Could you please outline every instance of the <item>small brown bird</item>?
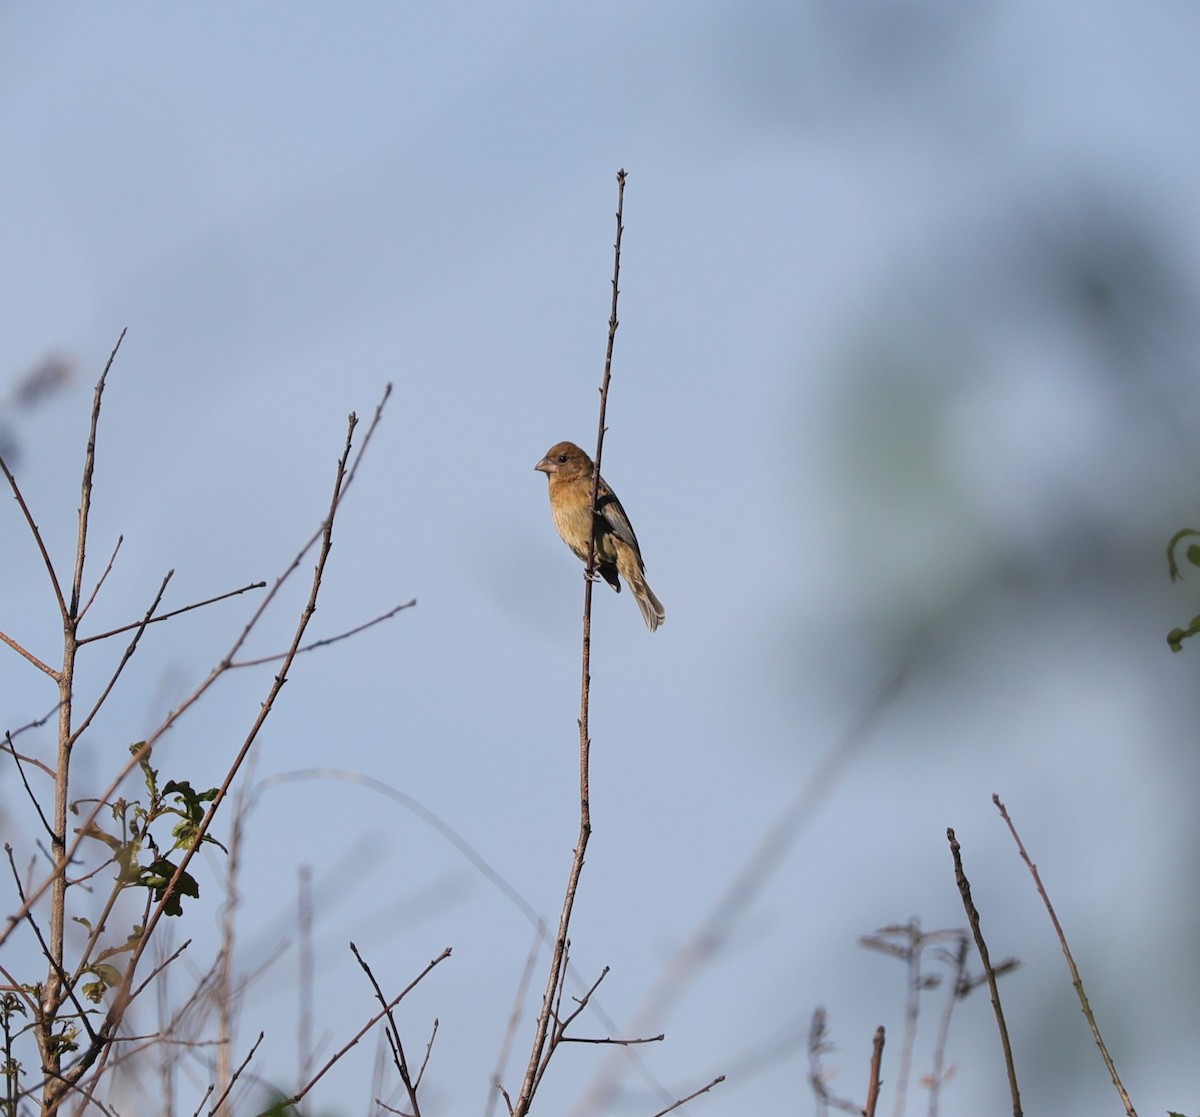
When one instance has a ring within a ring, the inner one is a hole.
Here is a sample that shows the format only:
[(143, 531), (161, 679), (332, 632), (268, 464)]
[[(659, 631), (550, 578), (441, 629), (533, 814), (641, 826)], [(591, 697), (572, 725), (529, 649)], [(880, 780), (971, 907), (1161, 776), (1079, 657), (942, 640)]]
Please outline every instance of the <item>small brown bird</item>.
[[(646, 581), (640, 548), (630, 522), (617, 496), (601, 477), (599, 483), (595, 521), (595, 561), (597, 571), (617, 593), (621, 590), (619, 574), (630, 587), (648, 628), (652, 633), (665, 619), (665, 609)], [(533, 468), (547, 474), (550, 505), (558, 533), (571, 550), (586, 564), (591, 533), (589, 523), (594, 467), (592, 460), (582, 449), (570, 442), (559, 442)]]

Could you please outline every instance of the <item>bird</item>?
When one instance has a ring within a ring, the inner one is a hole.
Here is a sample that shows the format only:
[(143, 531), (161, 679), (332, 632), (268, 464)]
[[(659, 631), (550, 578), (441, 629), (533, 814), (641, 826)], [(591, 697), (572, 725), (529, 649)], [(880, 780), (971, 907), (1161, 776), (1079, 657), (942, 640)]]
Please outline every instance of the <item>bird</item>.
[[(665, 609), (646, 581), (641, 551), (629, 519), (617, 496), (600, 476), (595, 517), (595, 563), (597, 572), (616, 592), (620, 593), (622, 576), (631, 589), (648, 629), (653, 633), (665, 620)], [(556, 528), (563, 541), (582, 561), (587, 562), (590, 537), (589, 512), (591, 508), (594, 465), (587, 453), (568, 440), (553, 445), (533, 469), (547, 474), (549, 499)]]

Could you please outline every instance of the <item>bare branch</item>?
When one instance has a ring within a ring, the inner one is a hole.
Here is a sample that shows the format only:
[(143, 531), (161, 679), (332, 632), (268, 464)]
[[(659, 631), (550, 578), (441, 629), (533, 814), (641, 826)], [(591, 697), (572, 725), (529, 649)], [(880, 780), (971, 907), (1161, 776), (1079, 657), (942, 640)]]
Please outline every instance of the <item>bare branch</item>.
[(589, 779), (590, 747), (588, 710), (590, 686), (590, 653), (592, 590), (595, 570), (595, 524), (608, 392), (611, 377), (612, 357), (618, 323), (617, 312), (619, 289), (620, 249), (623, 231), (623, 199), (626, 174), (623, 169), (617, 173), (618, 195), (611, 307), (603, 375), (601, 386), (597, 444), (590, 505), (592, 530), (589, 540), (585, 577), (579, 734), (580, 762), (580, 829), (567, 884), (549, 969), (548, 981), (522, 1086), (513, 1109), (514, 1117), (525, 1117), (549, 1057), (546, 1050), (554, 1004), (560, 994), (571, 916), (591, 832)]
[(941, 1089), (948, 1076), (945, 1063), (945, 1056), (952, 1013), (957, 1003), (970, 992), (971, 986), (967, 978), (966, 965), (970, 942), (965, 931), (957, 941), (954, 951), (942, 952), (943, 958), (953, 971), (953, 979), (947, 992), (945, 1005), (940, 1019), (932, 1057), (932, 1068), (929, 1078), (929, 1117), (937, 1117), (940, 1098)]
[(993, 795), (993, 802), (1007, 825), (1022, 859), (1028, 867), (1051, 920), (1070, 971), (1072, 979), (1083, 1012), (1114, 1086), (1126, 1110), (1128, 1117), (1137, 1117), (1136, 1111), (1118, 1073), (1114, 1062), (1103, 1040), (1084, 988), (1081, 976), (1075, 963), (1063, 930), (1035, 865), (1029, 856), (1004, 805), (997, 795)]
[[(38, 943), (44, 957), (49, 963), (78, 1014), (79, 1019), (91, 1042), (95, 1043), (98, 1037), (92, 1027), (91, 1020), (86, 1010), (78, 1000), (73, 985), (59, 962), (55, 957), (31, 911), (25, 917)], [(15, 865), (13, 850), (10, 844), (6, 843), (5, 850), (19, 899), (23, 901), (24, 895), (18, 872)]]
[(85, 563), (88, 525), (91, 507), (97, 431), (103, 395), (108, 375), (126, 333), (123, 329), (108, 359), (94, 390), (92, 413), (81, 486), (81, 499), (79, 511), (79, 526), (77, 534), (77, 549), (69, 610), (69, 615), (77, 626), (79, 618), (79, 604)]
[[(6, 737), (10, 741), (30, 730), (44, 727), (58, 712), (60, 703), (56, 702), (50, 711), (42, 717), (29, 722), (14, 730), (7, 732)], [(37, 764), (50, 775), (55, 774), (49, 766), (36, 761), (28, 757), (22, 757), (29, 762)]]
[(688, 1095), (677, 1100), (667, 1107), (655, 1113), (652, 1117), (662, 1117), (714, 1088), (725, 1081), (725, 1075), (719, 1075), (706, 1085)]
[(876, 1108), (881, 1087), (881, 1063), (885, 1040), (885, 1029), (881, 1024), (876, 1030), (874, 1037), (866, 1104), (863, 1111), (864, 1117), (875, 1117)]
[(87, 601), (79, 612), (79, 620), (82, 620), (90, 609), (112, 569), (117, 555), (123, 543), (123, 535), (119, 535), (115, 546), (106, 566)]
[[(22, 756), (18, 753), (13, 745), (11, 735), (6, 733), (5, 739), (8, 750), (14, 761), (26, 792), (37, 814), (48, 837), (53, 841), (54, 831), (29, 783), (24, 769)], [(44, 770), (47, 766), (37, 762)]]
[[(20, 508), (37, 546), (50, 579), (60, 613), (65, 618), (67, 614), (66, 602), (57, 575), (38, 527), (25, 500), (18, 484), (2, 455), (0, 455), (0, 470), (4, 475)], [(41, 669), (53, 675), (54, 672), (25, 652), (20, 646), (5, 637), (5, 642), (22, 654)]]
[[(162, 623), (187, 612), (226, 600), (250, 591), (265, 588), (266, 582), (258, 581), (201, 601), (196, 602), (154, 617), (146, 617), (136, 622), (132, 622), (104, 632), (80, 638), (78, 642), (79, 647), (115, 636), (134, 629), (143, 629), (150, 624)], [(168, 579), (174, 574), (173, 570), (166, 575)]]
[[(395, 1066), (405, 1090), (412, 1108), (412, 1117), (421, 1117), (416, 1085), (409, 1072), (402, 1042), (392, 1011), (392, 1006), (388, 1004), (380, 986), (368, 964), (362, 957), (355, 944), (351, 942), (349, 947), (370, 981), (376, 997), (387, 1017), (389, 1038)], [(433, 1034), (436, 1035), (436, 1021)], [(421, 1069), (423, 1074), (424, 1063)]]
[[(419, 975), (403, 990), (388, 1002), (384, 1008), (370, 1018), (356, 1034), (340, 1049), (336, 1052), (309, 1082), (297, 1094), (279, 1103), (283, 1108), (296, 1105), (338, 1061), (360, 1041), (386, 1014), (389, 1009), (395, 1007), (432, 969), (451, 955), (451, 948), (447, 947), (425, 967)], [(264, 1113), (258, 1117), (267, 1117)]]
[[(556, 1017), (559, 1021), (557, 1030), (560, 1037), (564, 1036), (567, 1028), (585, 1009), (596, 990), (610, 971), (610, 967), (605, 966), (591, 987), (587, 989), (581, 997), (575, 998), (577, 1006), (565, 1019), (560, 1017), (559, 1013), (556, 1009)], [(560, 992), (563, 984), (560, 981)]]
[(252, 1059), (258, 1048), (263, 1041), (265, 1033), (260, 1031), (257, 1038), (242, 1062), (233, 1073), (224, 1090), (209, 1111), (209, 1117), (215, 1117), (228, 1097), (241, 1075)]
[(435, 1017), (432, 1026), (429, 1040), (427, 1042), (425, 1051), (422, 1062), (414, 1079), (414, 1091), (419, 1087), (422, 1080), (430, 1058), (433, 1046), (439, 1027), (439, 1019)]
[[(141, 638), (152, 618), (174, 573), (172, 569), (164, 577), (154, 598), (141, 622), (135, 626), (136, 630), (111, 677), (90, 711), (70, 734), (68, 741), (69, 746), (73, 745), (88, 728), (119, 679), (124, 669), (136, 650)], [(83, 641), (76, 643), (77, 648)]]
[(631, 1038), (597, 1037), (578, 1037), (562, 1035), (558, 1042), (598, 1045), (625, 1046), (634, 1046), (661, 1042), (665, 1040), (665, 1033), (661, 1033), (655, 1036)]
[(999, 995), (995, 972), (992, 968), (986, 943), (982, 934), (979, 913), (972, 900), (970, 886), (962, 866), (961, 849), (952, 828), (947, 828), (947, 835), (953, 858), (956, 881), (981, 960), (986, 973), (993, 1007), (1000, 1035), (1010, 1090), (1014, 1117), (1023, 1117), (1018, 1085), (1009, 1038)]
[[(0, 630), (0, 640), (26, 659), (30, 664), (56, 681), (60, 678), (58, 671), (44, 663), (6, 633)], [(0, 459), (0, 466), (2, 466), (2, 459)]]
[[(354, 636), (396, 616), (400, 612), (415, 606), (417, 603), (415, 598), (391, 608), (393, 609), (351, 629), (334, 636), (320, 639), (297, 649), (297, 654), (304, 654), (336, 643)], [(283, 659), (287, 652), (252, 659), (242, 660), (230, 663), (230, 667), (236, 669), (262, 665)]]

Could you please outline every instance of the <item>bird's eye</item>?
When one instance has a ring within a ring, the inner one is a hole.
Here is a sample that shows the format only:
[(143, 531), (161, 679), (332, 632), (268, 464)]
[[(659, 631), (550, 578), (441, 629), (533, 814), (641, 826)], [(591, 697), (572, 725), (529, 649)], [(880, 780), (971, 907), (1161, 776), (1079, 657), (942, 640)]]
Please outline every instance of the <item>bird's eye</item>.
[(558, 456), (557, 461), (561, 464), (565, 464), (567, 460), (567, 454), (563, 453)]

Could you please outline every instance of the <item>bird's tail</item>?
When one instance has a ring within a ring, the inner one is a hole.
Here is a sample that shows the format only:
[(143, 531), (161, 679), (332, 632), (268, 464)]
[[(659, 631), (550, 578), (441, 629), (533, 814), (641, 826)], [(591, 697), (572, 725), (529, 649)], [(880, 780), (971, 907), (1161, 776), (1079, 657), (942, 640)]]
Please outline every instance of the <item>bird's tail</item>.
[(666, 613), (664, 607), (642, 575), (635, 580), (630, 582), (630, 586), (639, 607), (648, 629), (653, 633), (665, 620)]
[(646, 581), (640, 558), (636, 551), (622, 541), (618, 541), (616, 548), (616, 567), (620, 574), (624, 578), (636, 600), (648, 629), (653, 633), (665, 620), (666, 613), (664, 607)]

